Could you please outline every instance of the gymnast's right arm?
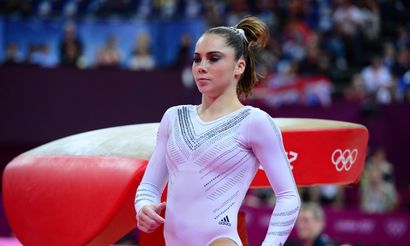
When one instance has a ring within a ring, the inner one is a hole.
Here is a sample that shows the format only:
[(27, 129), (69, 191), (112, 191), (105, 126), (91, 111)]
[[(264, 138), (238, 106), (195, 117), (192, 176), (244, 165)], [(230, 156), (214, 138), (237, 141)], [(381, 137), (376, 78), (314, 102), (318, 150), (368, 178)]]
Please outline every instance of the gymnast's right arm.
[(156, 147), (149, 161), (142, 180), (136, 192), (134, 205), (136, 212), (137, 226), (141, 231), (148, 232), (152, 232), (166, 220), (159, 215), (161, 210), (165, 208), (165, 202), (161, 203), (161, 195), (165, 187), (168, 177), (168, 171), (165, 160), (167, 140), (168, 140), (170, 124), (170, 109), (165, 112), (160, 124), (158, 131)]

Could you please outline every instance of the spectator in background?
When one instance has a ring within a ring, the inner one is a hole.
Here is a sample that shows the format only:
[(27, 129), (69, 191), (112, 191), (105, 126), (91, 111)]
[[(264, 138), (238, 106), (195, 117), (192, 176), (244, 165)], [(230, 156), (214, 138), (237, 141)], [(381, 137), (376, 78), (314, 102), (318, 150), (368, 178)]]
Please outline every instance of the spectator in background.
[(232, 26), (236, 23), (242, 18), (249, 14), (249, 9), (248, 2), (245, 0), (231, 0), (233, 1), (228, 1), (228, 10), (226, 14), (226, 23), (228, 26)]
[(292, 61), (299, 62), (304, 59), (306, 50), (305, 49), (305, 43), (301, 34), (301, 33), (294, 31), (296, 32), (288, 33), (287, 37), (282, 46), (283, 55), (282, 59), (290, 60)]
[(78, 13), (78, 9), (80, 4), (84, 3), (84, 0), (78, 0), (74, 1), (67, 1), (65, 2), (63, 7), (62, 8), (62, 15), (67, 18), (73, 18), (77, 17)]
[(361, 29), (364, 24), (364, 17), (362, 11), (349, 0), (339, 0), (336, 2), (337, 6), (334, 13), (333, 18), (337, 32), (342, 38), (344, 45), (349, 65), (357, 66), (361, 65), (363, 54), (363, 38), (361, 35)]
[(410, 53), (409, 49), (403, 48), (398, 51), (397, 58), (392, 70), (393, 75), (397, 78), (401, 78), (406, 72), (410, 70)]
[(387, 67), (383, 65), (381, 59), (379, 55), (374, 55), (371, 59), (371, 65), (367, 66), (361, 71), (361, 75), (363, 80), (364, 87), (367, 93), (372, 100), (378, 103), (387, 104), (391, 103), (393, 100), (393, 94), (394, 86), (393, 79), (390, 72)]
[(224, 24), (224, 14), (223, 12), (225, 5), (221, 5), (221, 3), (215, 0), (209, 0), (211, 1), (206, 1), (202, 4), (204, 4), (204, 16), (206, 20), (208, 27), (211, 27), (220, 26)]
[(59, 45), (59, 55), (60, 65), (72, 67), (81, 67), (80, 60), (81, 62), (81, 58), (83, 51), (83, 45), (79, 38), (77, 37), (75, 24), (72, 22), (67, 22), (64, 27), (64, 33)]
[(377, 41), (379, 36), (380, 30), (380, 21), (381, 19), (379, 6), (375, 0), (363, 0), (358, 3), (362, 5), (360, 6), (360, 10), (362, 18), (362, 26), (360, 26), (360, 28), (363, 32), (365, 40), (366, 41), (371, 43)]
[(192, 50), (191, 52), (192, 46), (192, 38), (190, 34), (186, 33), (181, 36), (180, 41), (179, 47), (175, 62), (175, 66), (179, 68), (191, 67), (192, 63)]
[(285, 20), (286, 21), (283, 32), (283, 35), (285, 39), (297, 37), (302, 43), (306, 43), (308, 38), (310, 35), (312, 30), (305, 20), (307, 5), (309, 4), (305, 1), (292, 0), (285, 3), (287, 4), (286, 8), (288, 16)]
[(48, 43), (42, 43), (44, 44), (40, 44), (34, 53), (32, 54), (31, 61), (32, 64), (38, 65), (41, 67), (47, 68), (54, 67), (57, 65), (57, 61), (56, 60), (53, 56), (53, 54), (50, 50), (50, 47)]
[(410, 102), (410, 52), (408, 48), (403, 48), (398, 51), (396, 63), (394, 64), (393, 71), (392, 71), (395, 78), (398, 82), (397, 91), (397, 95), (400, 101), (405, 102)]
[(117, 43), (117, 38), (113, 35), (109, 35), (107, 38), (106, 43), (98, 50), (95, 62), (96, 67), (103, 68), (118, 68), (120, 64), (121, 58), (121, 53)]
[(392, 73), (396, 64), (396, 50), (394, 44), (391, 42), (385, 42), (383, 45), (383, 54), (382, 61), (383, 65), (387, 67), (389, 69)]
[(367, 162), (367, 165), (371, 167), (372, 168), (376, 168), (380, 170), (381, 171), (383, 180), (390, 183), (394, 184), (394, 168), (392, 164), (387, 160), (386, 155), (385, 149), (382, 147), (378, 147), (370, 157)]
[(257, 17), (261, 19), (267, 24), (271, 31), (272, 30), (277, 30), (278, 24), (278, 20), (276, 15), (275, 14), (275, 2), (270, 0), (256, 0), (258, 1), (254, 1), (254, 11)]
[(325, 33), (324, 33), (323, 37), (324, 49), (326, 50), (330, 57), (332, 64), (336, 69), (341, 70), (346, 70), (348, 67), (348, 65), (346, 53), (346, 49), (343, 41), (339, 34), (334, 30), (332, 29)]
[(24, 59), (24, 57), (17, 43), (13, 42), (12, 42), (7, 45), (5, 53), (5, 57), (4, 64), (7, 65), (14, 65), (23, 63)]
[(364, 102), (367, 98), (367, 93), (364, 86), (363, 81), (363, 80), (360, 74), (354, 74), (351, 81), (349, 86), (344, 90), (344, 96), (347, 101), (349, 101)]
[(185, 16), (187, 18), (197, 18), (201, 13), (202, 4), (201, 3), (199, 0), (187, 0), (183, 1), (180, 1), (180, 5), (183, 5), (183, 16)]
[(397, 29), (397, 36), (396, 41), (395, 43), (398, 50), (405, 49), (410, 49), (410, 34), (407, 28), (403, 25), (399, 25), (399, 26)]
[(192, 36), (188, 33), (184, 33), (180, 39), (179, 47), (177, 53), (174, 63), (175, 68), (181, 71), (181, 79), (184, 86), (184, 98), (190, 99), (189, 102), (200, 102), (201, 98), (200, 94), (197, 89), (191, 68), (192, 66)]
[(336, 246), (337, 244), (332, 240), (323, 232), (325, 228), (326, 224), (326, 220), (325, 215), (321, 207), (316, 203), (312, 202), (302, 203), (299, 215), (296, 222), (296, 230), (299, 241), (290, 241), (289, 244), (285, 244), (288, 246)]
[(298, 63), (294, 62), (289, 62), (285, 60), (279, 62), (277, 69), (277, 73), (266, 79), (264, 82), (266, 82), (266, 86), (269, 88), (276, 88), (293, 84), (296, 82), (298, 74)]
[[(310, 28), (305, 22), (303, 18), (305, 14), (305, 7), (306, 2), (293, 0), (287, 2), (287, 6), (288, 17), (285, 24), (283, 32), (283, 54), (285, 59), (290, 59), (294, 61), (299, 62), (305, 58), (306, 54), (306, 44), (308, 43), (308, 39), (311, 34), (312, 30)], [(312, 39), (311, 41), (315, 42), (317, 40)], [(315, 43), (311, 45), (316, 47)]]
[(393, 180), (393, 165), (386, 160), (384, 149), (380, 148), (375, 151), (375, 153), (370, 157), (363, 174), (360, 185), (360, 206), (363, 211), (369, 213), (383, 213), (391, 211), (396, 208), (398, 201), (397, 192)]
[(401, 100), (406, 102), (410, 102), (410, 68), (399, 80), (399, 93)]
[(150, 0), (141, 0), (137, 5), (136, 3), (135, 9), (136, 13), (135, 14), (137, 18), (142, 19), (147, 19), (152, 15), (154, 7), (152, 1)]
[(43, 1), (39, 3), (37, 7), (37, 16), (41, 18), (47, 18), (51, 16), (52, 14), (52, 2), (50, 1)]
[(142, 33), (137, 37), (135, 41), (134, 46), (131, 52), (131, 56), (127, 64), (128, 68), (132, 70), (151, 70), (155, 68), (155, 60), (152, 54), (151, 55), (150, 44), (151, 46), (149, 34), (144, 32), (145, 33)]
[(266, 48), (260, 50), (257, 55), (258, 59), (257, 69), (258, 73), (265, 77), (269, 76), (274, 70), (277, 66), (279, 55), (280, 57), (281, 50), (280, 46), (276, 39), (274, 37), (270, 37), (269, 41), (266, 47)]
[(306, 49), (306, 53), (304, 57), (299, 64), (299, 70), (300, 74), (305, 75), (327, 75), (329, 72), (330, 66), (329, 68), (330, 59), (329, 55), (324, 51), (320, 49), (321, 38), (318, 32), (312, 32), (309, 36), (307, 40)]
[(25, 53), (24, 63), (27, 65), (34, 65), (33, 62), (33, 55), (37, 52), (38, 48), (36, 44), (30, 42), (28, 45), (26, 55)]
[(159, 14), (160, 19), (169, 20), (177, 16), (177, 0), (163, 0), (159, 1), (154, 1), (154, 4), (155, 8)]

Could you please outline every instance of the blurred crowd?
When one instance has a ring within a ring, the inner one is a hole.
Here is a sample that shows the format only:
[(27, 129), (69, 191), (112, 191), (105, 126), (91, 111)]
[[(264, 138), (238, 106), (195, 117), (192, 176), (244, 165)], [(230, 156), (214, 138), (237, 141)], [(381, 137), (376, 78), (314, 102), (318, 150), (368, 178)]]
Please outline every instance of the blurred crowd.
[(111, 18), (128, 19), (132, 18), (153, 19), (172, 19), (180, 17), (196, 17), (200, 15), (202, 10), (202, 1), (194, 0), (6, 0), (1, 1), (3, 13), (8, 16), (31, 17), (33, 16), (46, 19), (53, 18)]
[[(397, 102), (410, 101), (410, 5), (408, 1), (398, 0), (306, 0), (259, 0), (255, 1), (239, 0), (212, 0), (206, 1), (190, 0), (5, 0), (0, 2), (0, 11), (5, 18), (38, 19), (54, 19), (75, 20), (84, 19), (145, 20), (149, 21), (200, 18), (204, 19), (209, 27), (221, 25), (233, 26), (240, 18), (252, 14), (262, 19), (269, 25), (271, 32), (271, 39), (266, 49), (261, 50), (258, 57), (260, 61), (259, 72), (267, 77), (260, 86), (266, 88), (281, 88), (295, 81), (295, 77), (323, 75), (331, 82), (325, 89), (321, 88), (319, 93), (338, 95), (352, 101), (362, 101), (386, 104)], [(3, 64), (18, 64), (22, 63), (37, 64), (44, 67), (51, 67), (60, 65), (84, 68), (82, 57), (84, 50), (82, 39), (77, 35), (74, 21), (64, 27), (64, 38), (60, 41), (58, 62), (50, 59), (50, 49), (47, 44), (31, 45), (24, 56), (16, 43), (11, 42), (6, 45), (6, 56)], [(120, 48), (114, 35), (107, 37), (104, 45), (100, 46), (91, 67), (124, 67), (131, 70), (150, 70), (160, 67), (153, 56), (149, 33), (135, 39), (135, 46), (130, 54), (125, 54)], [(174, 64), (189, 64), (191, 61), (192, 37), (182, 37), (180, 50), (174, 60)], [(320, 104), (328, 104), (329, 99)]]

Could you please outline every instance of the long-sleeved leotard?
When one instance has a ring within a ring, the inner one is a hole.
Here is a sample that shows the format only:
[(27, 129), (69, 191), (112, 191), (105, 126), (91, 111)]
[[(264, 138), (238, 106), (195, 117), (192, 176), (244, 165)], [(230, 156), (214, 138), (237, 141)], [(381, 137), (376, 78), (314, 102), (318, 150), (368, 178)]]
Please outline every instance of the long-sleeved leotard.
[(237, 232), (237, 213), (260, 164), (263, 168), (276, 195), (276, 203), (263, 245), (283, 245), (290, 233), (297, 217), (300, 205), (300, 200), (287, 157), (284, 149), (280, 132), (269, 115), (258, 109), (250, 106), (246, 106), (219, 119), (209, 122), (202, 121), (197, 112), (197, 106), (191, 105), (171, 107), (164, 115), (159, 128), (157, 139), (157, 145), (146, 169), (143, 179), (136, 192), (135, 205), (137, 213), (146, 205), (159, 203), (161, 195), (168, 180), (167, 203), (166, 207), (164, 233), (167, 246), (193, 245), (197, 246), (208, 245), (213, 241), (219, 238), (229, 238), (235, 241), (238, 245), (242, 244)]

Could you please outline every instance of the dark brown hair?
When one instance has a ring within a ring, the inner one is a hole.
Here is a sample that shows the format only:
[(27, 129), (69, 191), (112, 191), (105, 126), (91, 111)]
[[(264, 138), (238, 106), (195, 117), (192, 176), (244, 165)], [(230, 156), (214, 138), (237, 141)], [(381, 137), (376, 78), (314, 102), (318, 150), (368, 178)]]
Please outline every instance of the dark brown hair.
[[(239, 60), (242, 56), (246, 63), (245, 70), (238, 82), (237, 89), (237, 93), (240, 97), (244, 93), (245, 97), (249, 96), (254, 86), (262, 78), (256, 71), (256, 54), (257, 50), (266, 46), (269, 38), (269, 30), (266, 24), (256, 17), (249, 16), (242, 19), (233, 27), (215, 27), (206, 31), (205, 34), (215, 34), (223, 36), (226, 40), (227, 45), (233, 48), (235, 52), (235, 59)], [(244, 31), (247, 41), (245, 40), (237, 29), (241, 29)]]

